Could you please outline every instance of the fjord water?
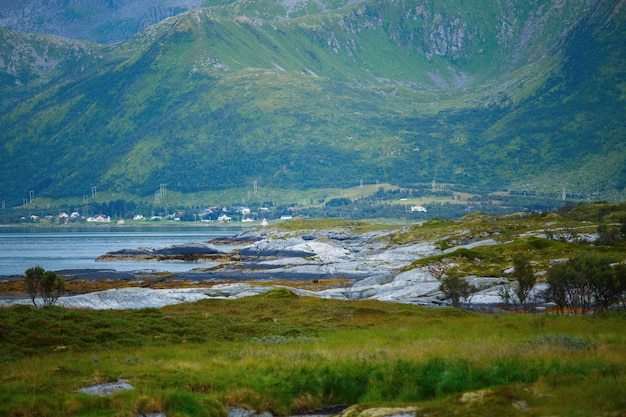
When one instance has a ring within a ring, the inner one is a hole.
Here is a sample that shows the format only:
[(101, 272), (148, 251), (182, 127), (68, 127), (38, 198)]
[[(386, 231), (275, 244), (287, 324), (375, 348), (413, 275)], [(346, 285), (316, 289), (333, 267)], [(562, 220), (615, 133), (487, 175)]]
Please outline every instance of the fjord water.
[(0, 276), (21, 275), (28, 268), (39, 265), (45, 269), (55, 271), (67, 269), (114, 269), (118, 271), (157, 270), (180, 272), (200, 267), (211, 267), (214, 263), (158, 262), (94, 262), (97, 257), (108, 252), (131, 248), (159, 248), (175, 244), (191, 242), (207, 242), (213, 238), (232, 236), (242, 229), (238, 227), (197, 226), (179, 226), (141, 227), (125, 226), (123, 227), (29, 228), (0, 228)]

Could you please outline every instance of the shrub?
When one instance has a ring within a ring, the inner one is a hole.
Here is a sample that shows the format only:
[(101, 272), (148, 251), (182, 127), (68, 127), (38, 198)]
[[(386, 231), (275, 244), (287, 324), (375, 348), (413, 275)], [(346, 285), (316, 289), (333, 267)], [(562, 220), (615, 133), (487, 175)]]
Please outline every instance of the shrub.
[(596, 239), (595, 244), (603, 246), (614, 246), (623, 240), (620, 229), (602, 224), (597, 227), (598, 238)]

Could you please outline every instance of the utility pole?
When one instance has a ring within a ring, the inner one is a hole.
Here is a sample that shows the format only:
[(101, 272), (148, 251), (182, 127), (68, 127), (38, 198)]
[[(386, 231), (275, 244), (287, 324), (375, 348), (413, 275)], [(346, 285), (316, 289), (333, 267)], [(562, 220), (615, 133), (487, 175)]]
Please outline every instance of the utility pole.
[(257, 190), (257, 180), (254, 180), (253, 185), (254, 193), (256, 196)]
[(34, 200), (34, 190), (30, 190), (29, 193), (29, 203), (32, 203)]
[(95, 198), (97, 193), (97, 188), (96, 186), (92, 186), (91, 189), (91, 194), (92, 198)]

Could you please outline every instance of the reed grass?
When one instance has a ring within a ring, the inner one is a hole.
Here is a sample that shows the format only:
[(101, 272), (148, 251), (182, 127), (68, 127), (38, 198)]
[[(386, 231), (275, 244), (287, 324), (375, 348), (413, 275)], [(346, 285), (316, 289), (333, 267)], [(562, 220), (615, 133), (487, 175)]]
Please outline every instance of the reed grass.
[[(416, 405), (422, 414), (434, 415), (481, 415), (508, 410), (509, 415), (521, 415), (530, 407), (538, 414), (581, 415), (624, 412), (626, 393), (626, 317), (623, 312), (611, 312), (595, 317), (509, 314), (483, 315), (455, 309), (427, 309), (415, 306), (368, 301), (346, 302), (294, 296), (285, 290), (239, 300), (208, 300), (164, 308), (132, 311), (98, 311), (22, 307), (0, 308), (0, 348), (3, 372), (0, 376), (0, 416), (132, 416), (143, 413), (164, 412), (169, 416), (226, 416), (228, 406), (245, 407), (281, 415), (300, 413), (331, 405), (346, 404)], [(136, 389), (97, 398), (75, 391), (79, 388), (126, 378)], [(478, 401), (461, 402), (462, 395), (482, 390)]]

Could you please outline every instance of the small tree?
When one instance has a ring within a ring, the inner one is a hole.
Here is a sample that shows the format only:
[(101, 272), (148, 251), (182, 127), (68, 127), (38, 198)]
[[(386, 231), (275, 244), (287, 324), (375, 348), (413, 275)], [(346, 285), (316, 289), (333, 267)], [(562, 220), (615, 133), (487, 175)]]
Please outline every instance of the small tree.
[(54, 305), (58, 299), (61, 293), (65, 289), (64, 280), (60, 277), (53, 271), (46, 271), (42, 277), (40, 282), (40, 286), (41, 296), (43, 300), (44, 306)]
[(54, 305), (65, 287), (64, 280), (52, 271), (46, 271), (40, 266), (36, 266), (25, 271), (25, 279), (28, 293), (33, 304), (37, 307), (36, 299), (38, 295), (41, 296), (44, 307)]
[(450, 298), (454, 307), (458, 308), (462, 306), (462, 300), (465, 304), (472, 295), (474, 288), (465, 278), (456, 276), (446, 276), (441, 279), (439, 288), (446, 298)]
[(504, 285), (506, 286), (501, 286), (498, 290), (498, 295), (503, 301), (506, 305), (510, 304), (512, 298), (512, 294), (510, 289), (508, 285)]
[(566, 310), (570, 305), (568, 296), (571, 278), (570, 277), (570, 270), (569, 265), (563, 264), (557, 264), (548, 270), (546, 282), (547, 282), (548, 286), (544, 293), (545, 299), (555, 303), (560, 313), (564, 314)]
[(532, 267), (525, 256), (519, 255), (513, 259), (514, 270), (512, 275), (517, 283), (514, 293), (518, 303), (523, 307), (524, 307), (529, 298), (530, 293), (536, 283), (537, 280)]
[(45, 270), (40, 266), (37, 266), (30, 268), (25, 271), (25, 280), (29, 296), (33, 304), (37, 307), (36, 301), (35, 301), (39, 291), (39, 285), (44, 274)]

